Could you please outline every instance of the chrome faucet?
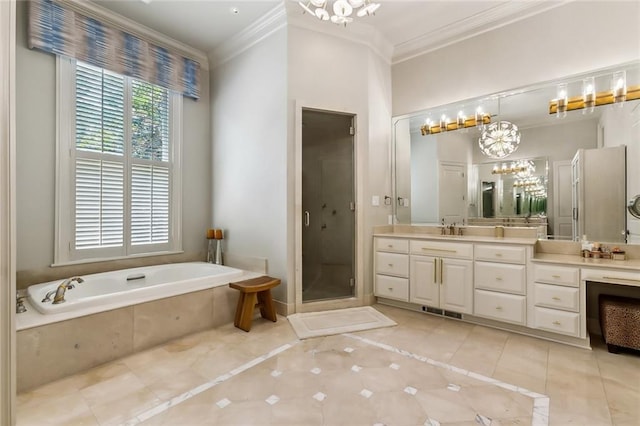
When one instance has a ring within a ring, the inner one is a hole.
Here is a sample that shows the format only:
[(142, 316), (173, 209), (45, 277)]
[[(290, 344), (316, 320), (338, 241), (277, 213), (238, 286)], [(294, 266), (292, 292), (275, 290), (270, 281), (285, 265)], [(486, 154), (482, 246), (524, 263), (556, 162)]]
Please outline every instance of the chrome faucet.
[(55, 294), (52, 304), (59, 304), (65, 302), (64, 296), (67, 289), (72, 289), (75, 287), (73, 282), (81, 283), (85, 282), (83, 278), (76, 276), (74, 276), (63, 281), (56, 289), (51, 291), (47, 293), (45, 297), (42, 301), (43, 303), (51, 301), (51, 296)]

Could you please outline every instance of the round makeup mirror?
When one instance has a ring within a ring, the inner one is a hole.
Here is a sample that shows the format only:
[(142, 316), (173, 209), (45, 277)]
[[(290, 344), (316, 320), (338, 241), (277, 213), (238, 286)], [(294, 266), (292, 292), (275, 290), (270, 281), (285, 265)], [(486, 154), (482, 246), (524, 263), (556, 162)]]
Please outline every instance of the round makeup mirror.
[(636, 218), (640, 218), (640, 194), (638, 194), (631, 198), (628, 203), (627, 207), (630, 214)]

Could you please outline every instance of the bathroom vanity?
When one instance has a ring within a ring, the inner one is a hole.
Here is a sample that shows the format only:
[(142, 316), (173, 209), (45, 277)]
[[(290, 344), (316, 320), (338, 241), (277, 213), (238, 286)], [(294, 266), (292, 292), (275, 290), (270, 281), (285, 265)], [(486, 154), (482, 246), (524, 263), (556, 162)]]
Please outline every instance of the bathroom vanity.
[(397, 225), (376, 228), (374, 232), (374, 293), (379, 303), (445, 316), (583, 347), (590, 347), (587, 312), (587, 287), (591, 282), (612, 287), (612, 291), (620, 287), (637, 287), (640, 295), (640, 259), (617, 261), (606, 259), (586, 259), (579, 256), (579, 244), (568, 242), (538, 241), (533, 228), (507, 228), (504, 237), (493, 237), (494, 227), (469, 227), (465, 229), (466, 235), (440, 235), (441, 227)]

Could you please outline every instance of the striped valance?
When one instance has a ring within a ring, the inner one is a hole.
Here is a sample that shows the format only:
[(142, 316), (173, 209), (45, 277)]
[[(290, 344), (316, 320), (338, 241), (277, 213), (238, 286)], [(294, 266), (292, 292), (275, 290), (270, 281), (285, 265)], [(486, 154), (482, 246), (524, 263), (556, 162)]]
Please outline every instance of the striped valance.
[(31, 0), (29, 18), (29, 48), (36, 48), (58, 55), (68, 56), (111, 71), (155, 84), (178, 92), (195, 99), (199, 98), (200, 82), (200, 64), (196, 61), (145, 41), (136, 36), (112, 27), (93, 18), (85, 16), (53, 0)]

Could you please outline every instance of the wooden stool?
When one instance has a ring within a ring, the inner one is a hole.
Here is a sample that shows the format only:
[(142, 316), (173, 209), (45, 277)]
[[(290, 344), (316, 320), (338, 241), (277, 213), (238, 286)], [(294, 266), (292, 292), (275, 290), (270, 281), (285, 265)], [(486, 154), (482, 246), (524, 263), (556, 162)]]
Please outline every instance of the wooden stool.
[(260, 277), (232, 283), (229, 283), (229, 287), (240, 291), (234, 323), (235, 326), (247, 332), (251, 329), (253, 313), (255, 307), (260, 307), (261, 316), (274, 322), (277, 321), (276, 313), (270, 289), (280, 284), (281, 280), (267, 276)]

